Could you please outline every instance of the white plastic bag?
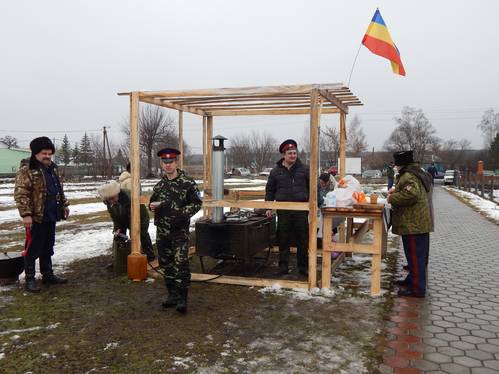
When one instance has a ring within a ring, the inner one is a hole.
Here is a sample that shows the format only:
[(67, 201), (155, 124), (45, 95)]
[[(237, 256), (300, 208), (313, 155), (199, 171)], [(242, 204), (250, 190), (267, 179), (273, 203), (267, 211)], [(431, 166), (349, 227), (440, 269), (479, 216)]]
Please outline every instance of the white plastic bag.
[(353, 204), (357, 202), (353, 196), (354, 192), (360, 192), (362, 191), (360, 182), (354, 177), (350, 175), (346, 175), (334, 191), (336, 194), (336, 207), (349, 207), (353, 206)]

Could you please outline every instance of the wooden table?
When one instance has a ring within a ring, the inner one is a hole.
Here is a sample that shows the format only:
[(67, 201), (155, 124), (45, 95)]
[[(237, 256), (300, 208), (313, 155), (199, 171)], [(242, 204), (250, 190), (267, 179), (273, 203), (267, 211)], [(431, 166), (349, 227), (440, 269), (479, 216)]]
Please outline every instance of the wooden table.
[[(371, 295), (376, 296), (380, 294), (381, 274), (381, 261), (382, 255), (386, 246), (386, 232), (383, 217), (384, 205), (380, 204), (373, 204), (370, 206), (355, 206), (352, 208), (322, 208), (323, 222), (323, 246), (322, 269), (322, 288), (329, 288), (331, 284), (331, 256), (326, 254), (332, 252), (343, 252), (364, 253), (372, 255), (371, 266), (372, 270), (371, 281)], [(347, 218), (347, 230), (345, 242), (339, 243), (332, 241), (332, 225), (333, 217), (340, 217)], [(371, 227), (372, 222), (373, 240), (370, 244), (361, 243), (362, 239), (365, 234)], [(353, 233), (353, 222), (354, 218), (366, 219), (364, 223)]]

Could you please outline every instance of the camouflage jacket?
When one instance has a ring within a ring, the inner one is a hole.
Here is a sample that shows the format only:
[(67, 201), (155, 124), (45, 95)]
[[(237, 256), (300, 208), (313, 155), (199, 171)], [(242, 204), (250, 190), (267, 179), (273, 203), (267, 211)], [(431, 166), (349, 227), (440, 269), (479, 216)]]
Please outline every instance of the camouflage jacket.
[(428, 233), (433, 231), (433, 225), (430, 208), (431, 176), (420, 168), (418, 164), (414, 163), (402, 168), (399, 173), (399, 177), (395, 186), (395, 190), (390, 196), (389, 201), (393, 207), (392, 224), (392, 233), (400, 235), (404, 235)]
[(178, 229), (189, 229), (190, 218), (199, 211), (202, 205), (198, 188), (194, 180), (187, 176), (182, 170), (177, 170), (178, 175), (175, 179), (169, 180), (165, 175), (154, 187), (150, 202), (162, 202), (155, 211), (155, 225), (165, 233)]
[[(45, 178), (41, 166), (33, 156), (29, 159), (21, 160), (21, 166), (16, 175), (15, 183), (14, 198), (21, 217), (31, 216), (34, 222), (41, 223), (43, 219), (47, 190)], [(58, 174), (56, 165), (52, 162), (52, 167), (61, 187), (62, 195), (59, 197), (61, 206), (68, 206), (69, 204), (63, 192), (63, 187)]]
[[(103, 203), (105, 204), (113, 222), (113, 231), (120, 230), (124, 235), (130, 229), (131, 225), (131, 202), (130, 198), (128, 194), (125, 190), (121, 190), (119, 194), (118, 200), (118, 204), (111, 204), (106, 201)], [(149, 216), (146, 206), (140, 203), (140, 223), (141, 231), (147, 231), (149, 224)]]

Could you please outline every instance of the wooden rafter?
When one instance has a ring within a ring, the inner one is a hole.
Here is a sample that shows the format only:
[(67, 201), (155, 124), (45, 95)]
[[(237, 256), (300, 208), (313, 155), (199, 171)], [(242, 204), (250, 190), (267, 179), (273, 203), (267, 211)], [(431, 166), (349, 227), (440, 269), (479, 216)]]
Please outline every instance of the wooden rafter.
[(329, 92), (326, 90), (319, 90), (320, 95), (326, 99), (332, 104), (339, 108), (342, 112), (348, 113), (348, 107), (338, 98), (333, 94)]
[(206, 115), (205, 114), (202, 110), (196, 108), (192, 108), (188, 106), (180, 105), (164, 100), (153, 98), (140, 98), (140, 101), (147, 103), (164, 107), (183, 111), (202, 116)]

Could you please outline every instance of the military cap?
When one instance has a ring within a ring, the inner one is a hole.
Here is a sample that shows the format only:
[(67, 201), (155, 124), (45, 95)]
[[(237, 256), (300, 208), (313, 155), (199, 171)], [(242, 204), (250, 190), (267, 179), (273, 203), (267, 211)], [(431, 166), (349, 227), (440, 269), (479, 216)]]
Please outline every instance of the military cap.
[(279, 147), (279, 151), (280, 153), (284, 153), (288, 150), (293, 149), (297, 150), (297, 144), (295, 140), (291, 139), (288, 139), (281, 143), (281, 144)]
[(411, 150), (409, 151), (405, 151), (397, 152), (393, 154), (395, 166), (404, 166), (409, 164), (413, 162), (413, 151)]
[(181, 152), (174, 148), (165, 148), (158, 151), (157, 156), (161, 158), (163, 162), (169, 163), (177, 160), (177, 155), (181, 155)]

